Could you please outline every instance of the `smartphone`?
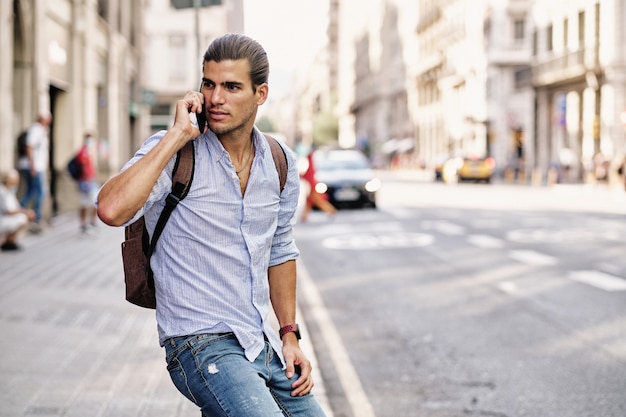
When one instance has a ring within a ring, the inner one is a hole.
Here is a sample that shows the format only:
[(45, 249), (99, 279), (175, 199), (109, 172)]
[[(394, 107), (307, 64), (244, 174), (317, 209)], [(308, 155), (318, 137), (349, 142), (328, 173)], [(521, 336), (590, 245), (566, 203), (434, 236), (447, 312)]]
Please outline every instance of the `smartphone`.
[[(197, 117), (198, 127), (201, 133), (205, 132), (204, 131), (204, 127), (205, 127), (207, 123), (206, 114), (206, 106), (204, 102), (203, 103), (202, 109), (201, 113), (197, 113)], [(203, 91), (202, 90), (202, 81), (199, 88), (199, 92)]]

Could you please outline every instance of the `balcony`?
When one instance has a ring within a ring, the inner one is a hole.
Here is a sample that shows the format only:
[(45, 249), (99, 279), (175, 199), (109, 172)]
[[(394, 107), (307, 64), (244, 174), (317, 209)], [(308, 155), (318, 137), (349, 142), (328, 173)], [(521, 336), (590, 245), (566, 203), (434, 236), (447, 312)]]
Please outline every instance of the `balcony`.
[(545, 86), (556, 83), (584, 77), (588, 69), (585, 65), (585, 50), (583, 49), (577, 51), (565, 54), (546, 61), (535, 64), (532, 69), (533, 77), (533, 84), (536, 86)]

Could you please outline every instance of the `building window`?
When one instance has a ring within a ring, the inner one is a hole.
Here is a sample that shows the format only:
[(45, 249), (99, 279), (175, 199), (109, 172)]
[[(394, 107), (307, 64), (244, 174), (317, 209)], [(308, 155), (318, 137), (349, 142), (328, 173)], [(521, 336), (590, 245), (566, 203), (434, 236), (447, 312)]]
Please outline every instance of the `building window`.
[[(195, 6), (195, 0), (171, 0), (171, 5), (176, 9), (191, 8)], [(222, 0), (201, 0), (199, 6), (202, 7), (216, 6), (222, 4)]]
[(569, 33), (569, 23), (568, 19), (564, 19), (563, 24), (563, 41), (564, 51), (568, 51)]
[(514, 40), (517, 44), (522, 43), (525, 38), (525, 19), (516, 19), (514, 22)]
[(580, 11), (578, 17), (578, 31), (579, 49), (583, 48), (585, 44), (585, 11)]
[(184, 35), (178, 35), (174, 34), (169, 36), (169, 77), (170, 81), (184, 81), (185, 79), (187, 67), (186, 46), (186, 39)]
[(98, 0), (98, 12), (99, 16), (106, 20), (107, 18), (107, 6), (108, 2), (105, 0)]
[(600, 35), (600, 5), (598, 2), (595, 6), (595, 13), (594, 20), (595, 18), (594, 29), (594, 46), (597, 52), (598, 50)]
[(546, 45), (547, 51), (551, 52), (552, 50), (553, 52), (553, 26), (551, 23), (547, 28), (546, 35), (547, 39), (545, 40), (547, 41)]

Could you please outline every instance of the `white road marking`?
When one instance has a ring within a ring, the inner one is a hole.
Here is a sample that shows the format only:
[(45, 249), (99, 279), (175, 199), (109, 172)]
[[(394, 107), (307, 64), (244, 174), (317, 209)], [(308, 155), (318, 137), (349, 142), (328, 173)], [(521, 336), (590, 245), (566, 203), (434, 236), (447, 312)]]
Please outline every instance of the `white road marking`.
[(398, 208), (394, 207), (392, 208), (388, 208), (378, 209), (381, 211), (387, 212), (396, 218), (401, 219), (413, 219), (418, 217), (418, 214), (416, 214), (415, 210), (411, 210), (404, 208)]
[(465, 228), (456, 224), (450, 222), (444, 221), (436, 221), (435, 224), (435, 229), (441, 233), (448, 235), (455, 236), (461, 235), (465, 233)]
[(467, 242), (475, 246), (488, 249), (489, 248), (500, 248), (504, 246), (504, 242), (500, 239), (487, 235), (469, 235), (467, 238)]
[(298, 294), (306, 299), (308, 315), (315, 321), (321, 333), (329, 352), (344, 392), (352, 409), (352, 415), (360, 417), (376, 417), (373, 408), (363, 388), (357, 373), (352, 364), (347, 350), (341, 341), (341, 337), (333, 323), (317, 288), (311, 279), (301, 262), (298, 266), (298, 279), (301, 290)]
[(525, 263), (529, 265), (540, 266), (544, 266), (555, 265), (557, 262), (557, 258), (534, 251), (530, 250), (513, 250), (509, 252), (509, 257), (520, 262)]
[(443, 220), (429, 221), (422, 221), (422, 228), (425, 230), (435, 230), (443, 234), (453, 236), (457, 236), (462, 235), (466, 232), (464, 227), (448, 221)]
[(500, 290), (508, 294), (515, 294), (519, 292), (517, 285), (513, 282), (509, 281), (505, 281), (498, 283), (497, 286)]
[(327, 248), (334, 249), (356, 250), (377, 249), (420, 247), (432, 244), (434, 238), (432, 235), (417, 233), (391, 232), (387, 233), (379, 233), (373, 232), (371, 233), (362, 233), (328, 237), (322, 241), (322, 245)]
[(568, 276), (572, 280), (580, 282), (608, 291), (626, 291), (626, 280), (619, 277), (602, 272), (593, 270), (582, 270), (580, 271), (571, 271)]

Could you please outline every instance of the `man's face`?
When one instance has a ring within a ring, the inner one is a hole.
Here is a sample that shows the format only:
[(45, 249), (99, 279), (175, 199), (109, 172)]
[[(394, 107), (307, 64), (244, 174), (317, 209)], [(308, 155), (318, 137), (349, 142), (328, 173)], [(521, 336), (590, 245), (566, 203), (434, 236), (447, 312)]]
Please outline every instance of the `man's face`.
[(227, 60), (219, 62), (211, 61), (204, 63), (204, 71), (201, 91), (204, 96), (208, 124), (210, 129), (218, 135), (224, 135), (241, 130), (247, 133), (251, 130), (254, 123), (258, 106), (264, 103), (267, 97), (267, 83), (257, 87), (254, 92), (249, 75), (249, 64), (247, 60), (241, 60)]

